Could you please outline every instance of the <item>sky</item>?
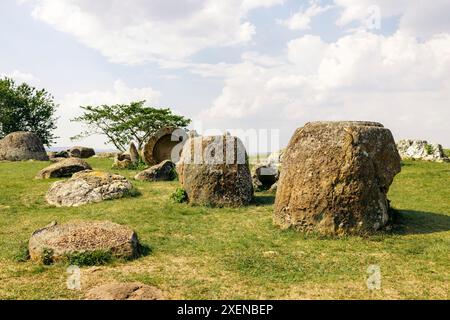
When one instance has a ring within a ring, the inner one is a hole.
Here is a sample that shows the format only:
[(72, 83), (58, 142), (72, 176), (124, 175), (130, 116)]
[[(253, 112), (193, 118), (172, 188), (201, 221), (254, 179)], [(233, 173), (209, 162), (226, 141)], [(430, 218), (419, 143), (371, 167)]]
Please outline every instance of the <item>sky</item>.
[(108, 149), (103, 136), (94, 136), (74, 143), (69, 139), (83, 130), (82, 124), (69, 121), (81, 113), (80, 106), (123, 103), (146, 100), (148, 106), (167, 107), (193, 120), (192, 128), (204, 134), (213, 134), (227, 131), (240, 136), (252, 137), (255, 131), (259, 140), (268, 135), (273, 138), (270, 143), (260, 142), (256, 148), (258, 152), (274, 151), (286, 145), (295, 130), (310, 121), (364, 120), (379, 121), (391, 130), (396, 139), (422, 139), (450, 146), (450, 0), (305, 0), (95, 0), (0, 0), (0, 74), (47, 90), (53, 94), (58, 105), (57, 147), (77, 144)]

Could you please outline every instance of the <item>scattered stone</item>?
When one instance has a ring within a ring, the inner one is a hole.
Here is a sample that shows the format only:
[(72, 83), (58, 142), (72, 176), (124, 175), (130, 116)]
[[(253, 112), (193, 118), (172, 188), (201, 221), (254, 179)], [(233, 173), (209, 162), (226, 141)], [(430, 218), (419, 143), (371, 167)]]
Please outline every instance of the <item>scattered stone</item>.
[(126, 153), (119, 153), (117, 154), (116, 154), (112, 168), (115, 169), (119, 169), (123, 170), (131, 168), (133, 165), (133, 161), (132, 163), (130, 154)]
[(130, 159), (133, 164), (137, 164), (139, 162), (140, 156), (139, 158), (139, 153), (134, 143), (132, 142), (131, 141), (129, 149)]
[(143, 171), (139, 173), (135, 176), (135, 180), (146, 181), (173, 181), (176, 177), (175, 165), (171, 160), (166, 160), (159, 164)]
[(41, 141), (38, 136), (33, 133), (29, 132), (15, 132), (7, 135), (7, 136), (0, 140), (0, 161), (20, 161), (29, 160), (48, 161), (49, 159), (47, 155), (44, 147)]
[[(61, 158), (57, 157), (55, 158), (50, 158), (49, 161), (53, 163), (57, 163), (61, 161), (68, 159), (66, 158)], [(72, 159), (74, 159), (73, 157)]]
[(50, 160), (55, 159), (69, 158), (70, 156), (68, 151), (61, 151), (57, 152), (47, 152), (47, 154)]
[(75, 207), (90, 203), (94, 203), (124, 197), (132, 191), (133, 187), (131, 183), (123, 176), (114, 174), (96, 171), (83, 171), (74, 174), (69, 180), (55, 182), (50, 188), (46, 195), (46, 199), (49, 204), (59, 207)]
[(43, 169), (36, 175), (36, 179), (45, 179), (56, 178), (71, 177), (74, 173), (87, 170), (92, 170), (91, 166), (85, 161), (77, 158), (71, 158), (65, 159), (65, 158)]
[(188, 196), (189, 203), (193, 204), (217, 206), (230, 206), (235, 207), (247, 205), (253, 200), (253, 189), (252, 180), (249, 168), (247, 154), (244, 145), (237, 137), (224, 136), (200, 137), (189, 139), (184, 146), (180, 160), (177, 164), (177, 170), (180, 181)]
[(55, 158), (57, 154), (57, 152), (47, 152), (47, 155), (49, 159)]
[(116, 157), (116, 155), (120, 152), (101, 152), (99, 153), (95, 153), (97, 154), (94, 156), (92, 157), (97, 158), (112, 158)]
[(281, 150), (274, 152), (270, 154), (266, 161), (266, 165), (275, 168), (279, 171), (281, 170), (281, 168), (283, 161), (283, 157), (286, 149), (281, 149)]
[(162, 129), (157, 133), (149, 138), (147, 142), (144, 146), (142, 151), (142, 155), (143, 159), (147, 165), (151, 166), (156, 165), (166, 160), (170, 160), (176, 163), (178, 159), (172, 159), (172, 152), (175, 147), (179, 144), (186, 140), (188, 135), (184, 129), (169, 127)]
[(273, 184), (269, 190), (269, 192), (274, 193), (278, 192), (277, 191), (278, 186), (278, 182), (277, 182)]
[(161, 290), (155, 287), (135, 282), (137, 283), (112, 283), (99, 286), (92, 289), (87, 293), (87, 299), (90, 300), (163, 300), (164, 296)]
[(82, 221), (80, 222), (72, 222), (64, 224), (58, 224), (55, 222), (45, 227), (34, 232), (29, 241), (29, 253), (32, 260), (41, 262), (45, 259), (49, 263), (60, 261), (67, 259), (68, 255), (87, 254), (100, 251), (109, 253), (116, 258), (130, 259), (137, 256), (139, 249), (139, 245), (138, 238), (135, 232), (128, 227), (116, 224), (109, 221)]
[(254, 189), (258, 191), (262, 191), (269, 190), (278, 180), (279, 176), (279, 172), (277, 168), (266, 164), (267, 165), (258, 165), (253, 169), (252, 178)]
[(450, 160), (445, 153), (441, 144), (430, 144), (426, 141), (420, 140), (402, 140), (397, 143), (397, 148), (402, 159), (402, 160), (406, 160), (410, 159), (419, 160), (439, 162), (449, 162)]
[(94, 156), (95, 154), (95, 150), (91, 148), (86, 147), (76, 146), (77, 147), (72, 147), (72, 148), (68, 150), (70, 157), (83, 158), (89, 158)]
[(274, 223), (283, 228), (291, 227), (297, 230), (332, 235), (355, 234), (370, 234), (383, 228), (390, 221), (390, 211), (387, 193), (395, 175), (401, 171), (400, 159), (391, 132), (378, 123), (368, 122), (316, 122), (307, 124), (295, 132), (283, 157), (283, 168), (278, 185), (275, 206)]
[(266, 258), (273, 258), (279, 255), (278, 252), (274, 251), (265, 251), (267, 252), (263, 252), (263, 256)]

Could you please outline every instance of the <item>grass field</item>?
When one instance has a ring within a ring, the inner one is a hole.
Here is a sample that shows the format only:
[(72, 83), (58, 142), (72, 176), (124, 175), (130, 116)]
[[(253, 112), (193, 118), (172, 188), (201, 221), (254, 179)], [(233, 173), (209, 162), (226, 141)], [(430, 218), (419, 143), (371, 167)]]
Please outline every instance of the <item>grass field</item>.
[[(168, 197), (179, 186), (178, 182), (158, 183), (133, 182), (141, 193), (139, 197), (110, 201), (78, 208), (53, 208), (46, 204), (44, 196), (52, 181), (40, 181), (32, 179), (39, 170), (49, 164), (42, 162), (0, 163), (0, 299), (82, 299), (86, 291), (94, 285), (112, 281), (138, 281), (159, 287), (171, 299), (450, 299), (450, 164), (429, 163), (408, 161), (403, 164), (402, 173), (398, 175), (390, 191), (390, 198), (394, 207), (401, 211), (401, 224), (391, 232), (368, 238), (350, 237), (337, 239), (323, 238), (279, 230), (272, 225), (273, 195), (258, 192), (255, 204), (246, 208), (232, 209), (212, 209), (172, 203)], [(78, 219), (91, 220), (107, 220), (128, 225), (137, 231), (140, 241), (152, 248), (151, 254), (129, 262), (117, 262), (104, 266), (82, 268), (82, 291), (70, 291), (66, 289), (66, 265), (43, 266), (30, 261), (19, 262), (25, 244), (34, 230), (56, 220), (60, 223)], [(380, 265), (382, 274), (382, 289), (375, 291), (368, 290), (366, 283), (368, 265)], [(89, 159), (95, 169), (109, 170), (112, 161), (107, 159)], [(131, 171), (118, 172), (130, 178), (136, 173)]]

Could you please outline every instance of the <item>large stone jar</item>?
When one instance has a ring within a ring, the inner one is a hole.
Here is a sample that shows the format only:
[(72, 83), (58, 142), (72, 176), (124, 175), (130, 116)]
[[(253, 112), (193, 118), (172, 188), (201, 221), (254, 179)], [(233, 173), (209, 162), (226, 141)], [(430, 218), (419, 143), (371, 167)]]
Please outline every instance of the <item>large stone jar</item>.
[(282, 228), (293, 228), (297, 230), (329, 235), (360, 234), (371, 234), (381, 229), (389, 222), (390, 210), (387, 194), (394, 177), (401, 171), (400, 158), (391, 132), (378, 123), (368, 122), (316, 122), (307, 124), (295, 132), (284, 155), (282, 172), (278, 185), (275, 206), (274, 223)]

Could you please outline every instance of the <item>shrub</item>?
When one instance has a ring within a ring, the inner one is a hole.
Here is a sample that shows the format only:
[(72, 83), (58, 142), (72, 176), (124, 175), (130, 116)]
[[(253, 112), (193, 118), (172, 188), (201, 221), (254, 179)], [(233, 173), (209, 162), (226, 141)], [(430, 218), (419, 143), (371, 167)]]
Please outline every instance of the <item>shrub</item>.
[(126, 168), (123, 169), (125, 170), (131, 170), (142, 171), (147, 169), (148, 167), (146, 163), (140, 159), (139, 160), (137, 163), (132, 163)]
[(178, 174), (176, 170), (176, 168), (172, 168), (172, 170), (170, 172), (170, 178), (172, 181), (177, 180), (178, 180)]
[(53, 250), (48, 248), (44, 248), (42, 254), (41, 260), (42, 264), (47, 265), (51, 265), (53, 262), (53, 256), (54, 252)]
[(176, 203), (182, 203), (187, 202), (188, 198), (187, 192), (182, 188), (177, 188), (175, 192), (171, 195), (171, 199)]
[(426, 144), (425, 149), (428, 155), (429, 155), (433, 154), (434, 150), (433, 146), (429, 144)]

